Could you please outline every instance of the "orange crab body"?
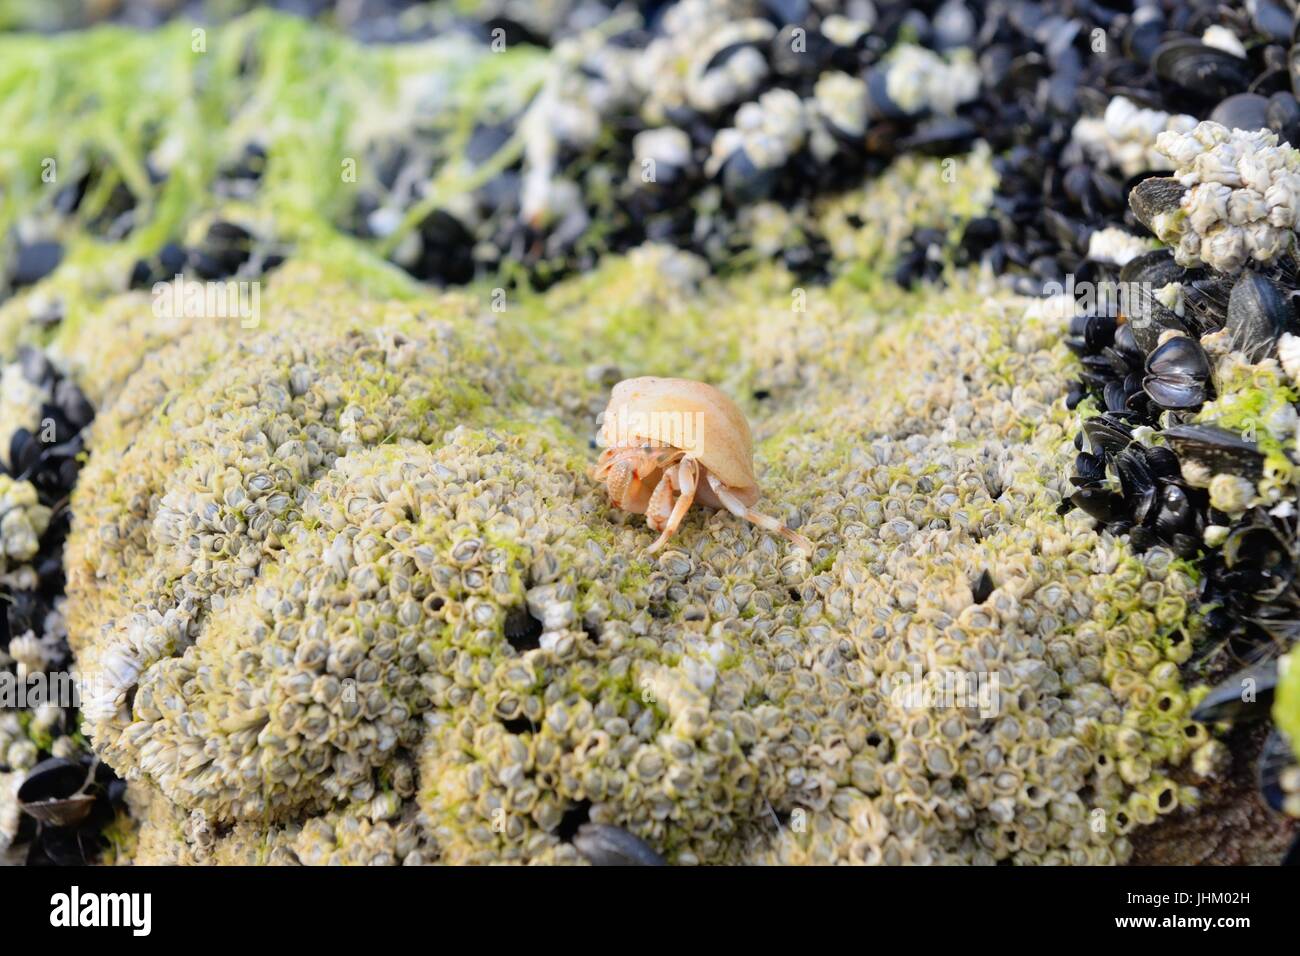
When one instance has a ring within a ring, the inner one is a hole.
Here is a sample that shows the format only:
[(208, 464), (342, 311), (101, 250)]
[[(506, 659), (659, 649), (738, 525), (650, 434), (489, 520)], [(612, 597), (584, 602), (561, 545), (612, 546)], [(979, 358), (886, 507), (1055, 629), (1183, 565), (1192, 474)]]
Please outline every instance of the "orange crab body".
[(751, 510), (761, 495), (753, 474), (751, 433), (742, 412), (727, 396), (709, 384), (682, 379), (643, 377), (618, 382), (613, 391), (601, 425), (602, 453), (590, 476), (605, 484), (612, 505), (631, 513), (646, 515), (648, 525), (661, 535), (649, 550), (656, 551), (668, 541), (694, 502), (728, 511), (786, 537), (810, 555), (812, 543), (776, 519)]

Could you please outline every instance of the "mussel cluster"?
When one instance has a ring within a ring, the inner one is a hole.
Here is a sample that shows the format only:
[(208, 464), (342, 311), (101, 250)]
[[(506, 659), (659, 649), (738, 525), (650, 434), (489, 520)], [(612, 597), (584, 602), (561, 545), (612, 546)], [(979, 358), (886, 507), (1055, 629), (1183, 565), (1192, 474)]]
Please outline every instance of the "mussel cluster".
[[(1079, 508), (1140, 551), (1161, 544), (1199, 568), (1204, 615), (1198, 655), (1188, 665), (1200, 676), (1227, 676), (1195, 714), (1208, 723), (1269, 715), (1279, 662), (1297, 635), (1295, 365), (1290, 338), (1300, 329), (1295, 232), (1300, 132), (1300, 75), (1294, 69), (1295, 5), (1262, 0), (1240, 7), (1211, 3), (1139, 3), (1131, 14), (1088, 3), (1070, 42), (1053, 57), (1014, 60), (1013, 77), (1033, 68), (1029, 82), (1010, 84), (1012, 106), (1026, 117), (1022, 141), (1003, 154), (994, 215), (1000, 234), (985, 255), (1021, 274), (1019, 288), (1069, 294), (1067, 345), (1080, 357), (1082, 371), (1066, 402), (1085, 411), (1070, 496), (1063, 509)], [(1294, 773), (1294, 748), (1275, 730), (1261, 757), (1262, 791), (1272, 807), (1283, 809), (1282, 775)]]
[(78, 729), (76, 698), (68, 673), (72, 661), (62, 609), (65, 585), (63, 551), (70, 524), (68, 497), (80, 471), (85, 431), (95, 412), (79, 388), (38, 349), (24, 346), (14, 362), (0, 370), (0, 428), (5, 434), (5, 452), (0, 458), (0, 659), (6, 699), (0, 722), (0, 802), (0, 859), (21, 846), (28, 863), (82, 864), (99, 852), (102, 827), (113, 819), (123, 788), (110, 769), (91, 756)]
[(518, 140), (519, 156), (465, 197), (430, 211), (410, 233), (401, 233), (404, 211), (427, 198), (420, 189), (438, 163), (438, 135), (416, 133), (374, 147), (376, 175), (364, 183), (346, 227), (364, 238), (392, 243), (392, 259), (421, 280), (450, 285), (522, 266), (526, 280), (540, 287), (573, 270), (589, 268), (599, 255), (662, 241), (702, 254), (719, 269), (756, 244), (750, 234), (764, 209), (778, 209), (789, 226), (779, 255), (798, 276), (818, 276), (829, 270), (832, 252), (813, 215), (813, 200), (858, 186), (902, 152), (941, 156), (964, 151), (996, 124), (996, 111), (981, 99), (982, 74), (972, 54), (984, 17), (975, 5), (953, 0), (944, 3), (689, 1), (651, 6), (641, 14), (616, 11), (584, 31), (543, 39), (553, 43), (554, 69), (524, 110), (497, 123), (480, 122), (469, 135), (468, 156), (475, 164), (493, 164)]

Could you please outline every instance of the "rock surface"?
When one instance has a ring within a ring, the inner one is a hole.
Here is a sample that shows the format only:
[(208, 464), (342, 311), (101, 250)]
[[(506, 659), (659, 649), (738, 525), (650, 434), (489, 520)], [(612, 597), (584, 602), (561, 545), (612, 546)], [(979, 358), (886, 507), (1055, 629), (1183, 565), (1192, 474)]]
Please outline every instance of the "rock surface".
[[(94, 453), (74, 498), (67, 613), (80, 667), (96, 691), (85, 712), (93, 746), (131, 782), (139, 829), (123, 843), (122, 858), (156, 861), (416, 862), (578, 861), (569, 837), (583, 819), (626, 826), (672, 862), (1125, 862), (1133, 829), (1197, 801), (1197, 789), (1168, 777), (1208, 736), (1186, 717), (1197, 696), (1178, 686), (1192, 578), (1166, 551), (1135, 557), (1078, 513), (1058, 515), (1072, 445), (1062, 397), (1070, 366), (1058, 319), (1024, 300), (972, 287), (904, 294), (839, 285), (802, 294), (777, 270), (703, 287), (677, 255), (650, 248), (497, 314), (472, 294), (376, 305), (304, 268), (286, 267), (265, 293), (262, 327), (211, 326), (177, 337), (141, 361), (94, 424)], [(584, 472), (610, 381), (631, 374), (673, 374), (713, 381), (741, 402), (752, 424), (765, 507), (815, 542), (814, 560), (726, 514), (695, 509), (664, 553), (644, 555), (654, 535), (640, 518), (614, 513)]]

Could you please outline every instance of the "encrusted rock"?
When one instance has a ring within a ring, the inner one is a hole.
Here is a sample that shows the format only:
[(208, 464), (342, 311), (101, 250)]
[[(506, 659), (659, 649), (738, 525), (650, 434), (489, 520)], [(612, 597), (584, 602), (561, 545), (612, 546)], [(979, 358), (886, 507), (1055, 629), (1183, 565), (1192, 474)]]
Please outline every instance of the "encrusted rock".
[[(584, 822), (622, 827), (671, 862), (1119, 862), (1129, 856), (1129, 831), (1197, 798), (1166, 775), (1204, 740), (1176, 674), (1191, 647), (1179, 630), (1195, 591), (1186, 567), (1158, 548), (1137, 557), (1078, 513), (1058, 515), (1073, 447), (1061, 395), (1071, 368), (1058, 321), (1002, 294), (962, 287), (895, 300), (818, 293), (792, 310), (789, 277), (772, 267), (727, 284), (704, 283), (689, 300), (651, 280), (657, 259), (643, 256), (557, 288), (509, 327), (463, 297), (446, 296), (422, 308), (365, 305), (288, 266), (269, 292), (261, 330), (203, 330), (154, 352), (93, 426), (96, 452), (77, 489), (68, 614), (81, 671), (99, 695), (84, 710), (94, 749), (130, 780), (139, 862), (581, 862), (569, 836)], [(769, 398), (746, 400), (763, 487), (818, 547), (811, 560), (723, 513), (692, 511), (665, 554), (646, 556), (653, 532), (611, 509), (585, 473), (604, 381), (584, 370), (601, 366), (706, 379), (746, 397), (745, 381), (783, 382)], [(312, 303), (312, 336), (298, 329), (303, 301)], [(539, 351), (531, 322), (557, 331)]]

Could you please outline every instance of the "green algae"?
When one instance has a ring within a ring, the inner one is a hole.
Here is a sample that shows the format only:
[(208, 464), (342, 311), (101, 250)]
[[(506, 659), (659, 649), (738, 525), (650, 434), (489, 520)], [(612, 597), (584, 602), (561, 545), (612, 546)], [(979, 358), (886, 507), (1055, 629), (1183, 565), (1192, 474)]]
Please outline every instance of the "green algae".
[[(522, 45), (497, 54), (451, 39), (390, 46), (365, 46), (295, 17), (260, 11), (216, 27), (202, 28), (177, 20), (149, 33), (107, 26), (48, 37), (0, 35), (0, 125), (8, 131), (0, 163), (0, 235), (30, 218), (46, 219), (57, 192), (90, 175), (87, 192), (75, 221), (57, 234), (66, 247), (65, 261), (35, 291), (64, 305), (63, 337), (76, 335), (83, 317), (104, 296), (122, 288), (134, 260), (151, 255), (167, 241), (196, 240), (195, 230), (221, 214), (265, 228), (278, 240), (301, 247), (301, 256), (368, 282), (376, 296), (409, 297), (418, 294), (413, 284), (382, 258), (425, 214), (517, 158), (518, 142), (511, 142), (486, 163), (471, 170), (462, 155), (471, 122), (518, 110), (540, 83), (545, 54)], [(387, 116), (398, 134), (404, 121), (448, 134), (428, 199), (384, 242), (351, 240), (338, 229), (368, 177), (371, 143), (388, 132), (375, 118)], [(252, 204), (222, 199), (210, 190), (214, 177), (250, 141), (261, 142), (267, 152), (263, 181)], [(118, 187), (127, 188), (136, 203), (136, 227), (114, 243), (95, 234), (95, 216)], [(0, 346), (43, 334), (26, 326), (26, 310), (18, 301), (0, 309)], [(148, 157), (167, 157), (167, 178), (155, 184), (145, 165)]]
[(1279, 728), (1285, 734), (1298, 758), (1300, 758), (1300, 651), (1292, 650), (1279, 663), (1279, 680), (1273, 710), (1273, 716)]

